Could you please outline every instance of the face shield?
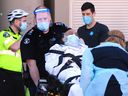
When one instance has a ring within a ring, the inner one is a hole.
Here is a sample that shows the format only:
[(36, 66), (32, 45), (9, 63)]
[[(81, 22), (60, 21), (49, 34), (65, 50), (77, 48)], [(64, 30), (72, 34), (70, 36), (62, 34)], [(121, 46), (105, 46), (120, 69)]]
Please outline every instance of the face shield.
[(43, 9), (39, 9), (35, 10), (34, 15), (35, 13), (36, 17), (37, 28), (43, 32), (47, 31), (49, 28), (51, 20), (51, 18), (50, 14), (49, 9), (45, 8)]

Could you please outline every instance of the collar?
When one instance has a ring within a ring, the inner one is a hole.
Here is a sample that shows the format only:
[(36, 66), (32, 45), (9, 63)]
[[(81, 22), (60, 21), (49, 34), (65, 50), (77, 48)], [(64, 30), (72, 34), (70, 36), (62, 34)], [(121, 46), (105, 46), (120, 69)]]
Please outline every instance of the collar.
[(101, 42), (103, 43), (99, 43), (101, 44), (93, 48), (106, 47), (110, 47), (108, 46), (117, 47), (121, 49), (126, 52), (126, 51), (120, 44), (112, 42)]
[(8, 27), (9, 31), (10, 31), (14, 34), (16, 34), (10, 26), (9, 25), (9, 29)]
[(16, 34), (10, 26), (8, 28), (3, 31), (8, 31), (14, 33), (12, 34)]

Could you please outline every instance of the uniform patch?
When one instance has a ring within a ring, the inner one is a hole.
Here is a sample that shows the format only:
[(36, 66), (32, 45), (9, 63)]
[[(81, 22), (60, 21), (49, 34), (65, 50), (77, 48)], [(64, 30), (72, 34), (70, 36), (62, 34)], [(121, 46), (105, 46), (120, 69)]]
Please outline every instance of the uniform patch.
[(7, 32), (6, 31), (3, 35), (3, 37), (8, 38), (6, 37), (10, 37), (10, 34)]
[(27, 39), (24, 39), (24, 44), (29, 44), (30, 43), (30, 39), (29, 38), (25, 38)]

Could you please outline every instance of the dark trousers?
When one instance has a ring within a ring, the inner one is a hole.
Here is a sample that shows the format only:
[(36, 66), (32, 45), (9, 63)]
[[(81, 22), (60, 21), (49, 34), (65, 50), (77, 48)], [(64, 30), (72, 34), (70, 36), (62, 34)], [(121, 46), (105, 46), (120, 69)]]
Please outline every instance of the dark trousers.
[(19, 72), (15, 72), (7, 70), (1, 69), (0, 67), (0, 96), (25, 96), (25, 92), (22, 78), (22, 74)]

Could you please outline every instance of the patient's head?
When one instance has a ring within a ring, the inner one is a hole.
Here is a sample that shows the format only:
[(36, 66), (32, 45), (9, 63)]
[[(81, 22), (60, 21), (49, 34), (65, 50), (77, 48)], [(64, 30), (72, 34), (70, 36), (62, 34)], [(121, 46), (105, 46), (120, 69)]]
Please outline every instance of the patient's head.
[(78, 37), (78, 35), (77, 37), (74, 33), (73, 35), (69, 35), (65, 38), (64, 43), (65, 45), (75, 47), (79, 47), (82, 43), (82, 42)]
[(113, 30), (109, 32), (108, 35), (108, 39), (107, 37), (106, 41), (111, 42), (117, 43), (121, 45), (121, 46), (125, 48), (126, 44), (125, 42), (125, 38), (123, 32), (122, 32), (118, 30)]

